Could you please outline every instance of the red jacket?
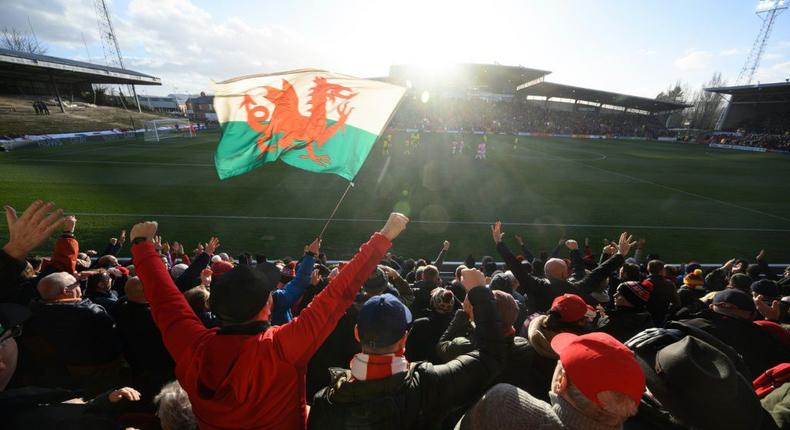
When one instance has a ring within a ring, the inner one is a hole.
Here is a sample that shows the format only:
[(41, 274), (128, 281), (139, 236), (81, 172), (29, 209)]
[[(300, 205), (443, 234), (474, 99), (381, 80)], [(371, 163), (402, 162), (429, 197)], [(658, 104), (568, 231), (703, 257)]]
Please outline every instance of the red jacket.
[(153, 317), (162, 334), (164, 343), (176, 363), (176, 378), (189, 395), (194, 413), (203, 429), (237, 428), (276, 429), (304, 429), (306, 425), (305, 374), (308, 361), (330, 333), (354, 299), (357, 292), (391, 245), (390, 241), (377, 232), (332, 281), (297, 318), (282, 326), (274, 326), (256, 335), (217, 335), (217, 329), (206, 329), (172, 281), (152, 243), (144, 242), (133, 246), (132, 251), (137, 274), (143, 283), (146, 297), (150, 303)]

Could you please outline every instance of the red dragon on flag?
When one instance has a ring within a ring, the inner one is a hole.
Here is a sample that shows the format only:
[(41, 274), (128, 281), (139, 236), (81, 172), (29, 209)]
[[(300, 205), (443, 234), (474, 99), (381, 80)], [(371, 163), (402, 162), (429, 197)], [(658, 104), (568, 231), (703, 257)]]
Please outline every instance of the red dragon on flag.
[[(325, 77), (316, 77), (309, 93), (310, 116), (304, 116), (299, 110), (299, 98), (292, 84), (286, 79), (282, 79), (282, 89), (267, 85), (263, 87), (266, 91), (265, 98), (275, 106), (271, 112), (266, 106), (258, 105), (248, 93), (240, 105), (246, 109), (247, 117), (247, 125), (262, 135), (255, 141), (260, 152), (259, 159), (267, 152), (276, 152), (278, 148), (285, 151), (305, 147), (307, 154), (299, 158), (308, 159), (321, 166), (328, 166), (331, 161), (329, 155), (318, 155), (316, 151), (339, 130), (344, 129), (349, 116), (354, 108), (348, 106), (348, 101), (358, 94), (347, 87), (329, 82)], [(327, 102), (335, 103), (338, 99), (342, 101), (337, 108), (339, 119), (332, 125), (327, 125)], [(275, 134), (282, 134), (275, 144), (271, 142)]]

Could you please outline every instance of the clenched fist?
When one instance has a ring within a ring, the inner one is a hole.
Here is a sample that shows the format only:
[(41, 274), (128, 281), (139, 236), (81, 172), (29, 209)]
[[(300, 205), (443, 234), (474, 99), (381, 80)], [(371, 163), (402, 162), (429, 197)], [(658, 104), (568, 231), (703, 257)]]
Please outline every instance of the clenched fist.
[(461, 272), (461, 282), (463, 287), (467, 292), (474, 288), (486, 285), (486, 279), (484, 274), (480, 270), (476, 269), (463, 269)]
[(153, 239), (156, 234), (158, 227), (158, 223), (155, 221), (148, 221), (140, 223), (134, 225), (131, 230), (130, 236), (133, 240), (139, 238), (144, 238), (147, 240)]
[(405, 230), (406, 226), (409, 221), (409, 218), (402, 214), (393, 212), (390, 215), (384, 227), (379, 232), (391, 241), (398, 237), (401, 232)]

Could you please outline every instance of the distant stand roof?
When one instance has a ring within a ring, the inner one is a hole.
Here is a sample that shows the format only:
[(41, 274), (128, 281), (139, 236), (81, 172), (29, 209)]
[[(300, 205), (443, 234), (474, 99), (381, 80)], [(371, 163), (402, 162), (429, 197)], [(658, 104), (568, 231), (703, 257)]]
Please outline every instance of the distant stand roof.
[(5, 79), (32, 80), (44, 80), (49, 81), (51, 75), (57, 83), (80, 83), (84, 82), (95, 83), (149, 85), (161, 85), (161, 79), (153, 76), (130, 70), (90, 63), (43, 55), (0, 49), (0, 78)]
[(649, 98), (604, 91), (548, 82), (541, 80), (529, 82), (519, 86), (519, 94), (552, 98), (558, 98), (578, 100), (595, 103), (645, 111), (652, 113), (665, 112), (682, 109), (690, 106), (680, 103), (661, 101)]
[(725, 87), (706, 88), (705, 91), (732, 95), (738, 98), (738, 102), (786, 102), (790, 101), (790, 82), (787, 81), (783, 82)]
[(550, 73), (549, 71), (518, 66), (510, 66), (495, 64), (485, 64), (464, 63), (449, 65), (437, 68), (427, 68), (421, 65), (405, 64), (391, 66), (388, 80), (399, 85), (405, 85), (409, 83), (416, 88), (453, 88), (467, 90), (477, 90), (500, 94), (516, 94), (516, 86), (540, 78)]

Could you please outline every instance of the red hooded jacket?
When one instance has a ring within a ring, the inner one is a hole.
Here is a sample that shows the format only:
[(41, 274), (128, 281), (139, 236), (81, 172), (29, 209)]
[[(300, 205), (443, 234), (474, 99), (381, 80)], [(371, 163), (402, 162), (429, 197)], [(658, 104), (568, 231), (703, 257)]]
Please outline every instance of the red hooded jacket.
[(392, 242), (376, 232), (346, 266), (297, 318), (282, 326), (275, 326), (255, 335), (237, 334), (217, 335), (217, 329), (206, 329), (175, 285), (150, 240), (134, 245), (132, 249), (136, 271), (143, 284), (146, 297), (150, 303), (153, 317), (162, 334), (164, 343), (176, 363), (176, 377), (189, 396), (193, 411), (203, 429), (302, 429), (306, 428), (305, 374), (308, 361), (330, 333), (353, 301), (361, 286), (390, 247)]

